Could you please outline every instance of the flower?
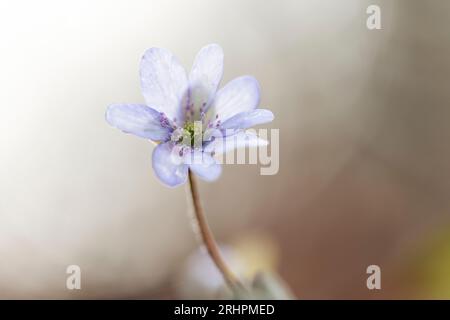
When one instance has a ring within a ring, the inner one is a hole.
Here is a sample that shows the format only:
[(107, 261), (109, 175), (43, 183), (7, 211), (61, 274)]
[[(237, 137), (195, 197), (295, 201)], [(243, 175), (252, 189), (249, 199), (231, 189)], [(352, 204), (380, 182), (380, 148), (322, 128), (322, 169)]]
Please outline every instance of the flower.
[(106, 112), (106, 119), (109, 124), (125, 132), (153, 141), (157, 143), (152, 156), (152, 164), (157, 177), (165, 184), (172, 187), (180, 185), (186, 182), (189, 169), (205, 181), (217, 180), (221, 173), (221, 166), (213, 155), (225, 152), (237, 147), (264, 145), (268, 142), (244, 130), (253, 126), (272, 121), (274, 117), (271, 111), (257, 108), (260, 100), (260, 89), (257, 80), (250, 76), (242, 76), (231, 81), (222, 88), (217, 90), (223, 74), (223, 50), (218, 44), (211, 44), (202, 48), (197, 55), (189, 76), (176, 58), (170, 51), (160, 48), (150, 48), (143, 55), (140, 65), (141, 88), (146, 104), (114, 104), (109, 106)]

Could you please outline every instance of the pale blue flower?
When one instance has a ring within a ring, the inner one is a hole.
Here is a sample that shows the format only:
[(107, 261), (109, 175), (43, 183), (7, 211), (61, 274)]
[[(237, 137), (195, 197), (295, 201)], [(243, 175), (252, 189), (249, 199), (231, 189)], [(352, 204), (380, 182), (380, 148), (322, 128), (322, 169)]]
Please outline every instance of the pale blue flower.
[[(216, 180), (221, 175), (221, 165), (213, 158), (214, 154), (242, 146), (257, 146), (268, 142), (243, 131), (252, 126), (272, 121), (274, 116), (270, 110), (257, 109), (260, 98), (260, 91), (258, 81), (250, 76), (242, 76), (231, 81), (221, 89), (217, 90), (223, 74), (223, 52), (221, 47), (215, 44), (211, 44), (201, 49), (197, 55), (189, 76), (173, 54), (166, 49), (152, 48), (147, 50), (141, 60), (140, 69), (141, 88), (146, 104), (115, 104), (108, 107), (105, 118), (111, 125), (131, 134), (154, 141), (157, 145), (153, 152), (152, 161), (154, 170), (158, 178), (165, 184), (173, 187), (186, 182), (188, 169), (206, 181)], [(225, 143), (233, 137), (234, 144)]]

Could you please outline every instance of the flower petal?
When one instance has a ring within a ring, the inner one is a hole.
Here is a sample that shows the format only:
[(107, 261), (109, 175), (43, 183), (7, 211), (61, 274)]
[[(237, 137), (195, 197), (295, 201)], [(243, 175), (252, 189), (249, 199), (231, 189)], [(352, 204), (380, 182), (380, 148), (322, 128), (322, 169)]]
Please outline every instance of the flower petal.
[(109, 124), (127, 133), (130, 133), (140, 137), (157, 141), (164, 141), (168, 139), (170, 135), (170, 131), (169, 128), (161, 126), (160, 117), (160, 113), (157, 111), (147, 106), (138, 104), (114, 104), (109, 106), (106, 112), (106, 119)]
[(183, 122), (184, 114), (180, 105), (183, 98), (187, 93), (188, 82), (185, 70), (174, 55), (169, 50), (158, 48), (151, 48), (146, 51), (143, 56), (141, 61), (140, 68), (141, 88), (147, 105), (156, 107), (155, 109), (166, 114), (169, 119), (176, 119), (178, 123)]
[(233, 80), (230, 82), (217, 92), (213, 103), (213, 107), (211, 111), (213, 114), (212, 120), (217, 114), (222, 123), (238, 113), (252, 111), (258, 106), (260, 98), (260, 91), (258, 82), (254, 77), (248, 76), (243, 76)]
[(268, 141), (259, 137), (255, 134), (251, 132), (245, 132), (241, 131), (233, 135), (224, 136), (224, 137), (215, 139), (204, 147), (204, 151), (210, 153), (218, 154), (222, 154), (233, 150), (238, 148), (253, 147), (264, 146), (268, 145)]
[(210, 103), (214, 97), (223, 74), (223, 62), (224, 56), (222, 48), (216, 44), (211, 44), (202, 48), (197, 55), (194, 61), (192, 69), (189, 76), (189, 86), (191, 91), (190, 102), (194, 104), (194, 109), (198, 111), (202, 108), (204, 112), (209, 107)]
[(255, 109), (255, 110), (244, 112), (239, 113), (225, 121), (221, 126), (222, 129), (245, 129), (261, 124), (265, 123), (270, 122), (274, 119), (274, 115), (270, 110), (264, 109)]
[(152, 162), (153, 168), (157, 177), (166, 185), (170, 187), (174, 187), (185, 183), (187, 178), (188, 166), (181, 161), (175, 154), (172, 147), (171, 143), (164, 143), (160, 144), (154, 149), (152, 157)]
[(221, 174), (222, 170), (222, 166), (216, 162), (214, 158), (210, 155), (206, 153), (202, 152), (194, 152), (193, 155), (194, 160), (189, 164), (189, 168), (197, 175), (202, 179), (209, 182), (216, 180)]

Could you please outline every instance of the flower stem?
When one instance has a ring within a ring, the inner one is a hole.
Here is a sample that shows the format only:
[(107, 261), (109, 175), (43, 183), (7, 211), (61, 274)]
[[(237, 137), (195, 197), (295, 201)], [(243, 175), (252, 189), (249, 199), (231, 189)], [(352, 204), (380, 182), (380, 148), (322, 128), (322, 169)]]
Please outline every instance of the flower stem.
[(243, 287), (239, 280), (230, 270), (224, 260), (221, 254), (218, 246), (210, 229), (201, 203), (196, 179), (190, 169), (188, 173), (190, 196), (191, 194), (195, 216), (195, 220), (197, 224), (202, 241), (206, 248), (209, 255), (223, 276), (225, 281), (232, 290)]

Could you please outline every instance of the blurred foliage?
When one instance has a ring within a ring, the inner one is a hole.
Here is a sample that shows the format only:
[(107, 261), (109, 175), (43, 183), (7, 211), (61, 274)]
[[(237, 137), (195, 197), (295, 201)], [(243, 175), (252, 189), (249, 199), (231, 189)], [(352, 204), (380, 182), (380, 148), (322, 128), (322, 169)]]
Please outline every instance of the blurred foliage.
[(448, 226), (439, 232), (435, 232), (425, 244), (419, 254), (418, 254), (412, 267), (414, 271), (415, 282), (417, 282), (418, 288), (418, 298), (435, 299), (450, 299), (450, 226)]

